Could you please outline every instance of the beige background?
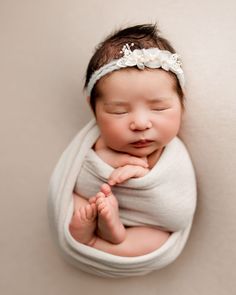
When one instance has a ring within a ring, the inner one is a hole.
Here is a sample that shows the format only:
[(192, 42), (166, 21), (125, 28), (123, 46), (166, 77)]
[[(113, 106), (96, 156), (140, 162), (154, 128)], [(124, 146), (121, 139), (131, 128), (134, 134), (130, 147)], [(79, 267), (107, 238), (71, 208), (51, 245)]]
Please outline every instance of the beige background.
[[(236, 6), (235, 1), (191, 0), (142, 0), (120, 1), (45, 0), (38, 1), (30, 0), (0, 0), (0, 96), (1, 100), (0, 115), (0, 152), (1, 162), (0, 167), (1, 191), (0, 222), (1, 229), (0, 242), (0, 292), (5, 295), (22, 294), (58, 294), (118, 294), (215, 295), (236, 295), (236, 277), (235, 273), (236, 255), (235, 249), (236, 239), (236, 190), (235, 186), (236, 162), (236, 76), (235, 72), (236, 64)], [(165, 36), (169, 38), (182, 56), (187, 77), (188, 102), (181, 135), (189, 148), (197, 172), (199, 196), (197, 213), (190, 239), (183, 253), (175, 263), (165, 269), (143, 277), (120, 280), (103, 279), (89, 275), (75, 269), (62, 260), (50, 236), (46, 211), (48, 182), (53, 169), (60, 155), (76, 133), (92, 116), (86, 104), (82, 90), (83, 76), (94, 46), (111, 30), (120, 26), (153, 21), (157, 21)]]

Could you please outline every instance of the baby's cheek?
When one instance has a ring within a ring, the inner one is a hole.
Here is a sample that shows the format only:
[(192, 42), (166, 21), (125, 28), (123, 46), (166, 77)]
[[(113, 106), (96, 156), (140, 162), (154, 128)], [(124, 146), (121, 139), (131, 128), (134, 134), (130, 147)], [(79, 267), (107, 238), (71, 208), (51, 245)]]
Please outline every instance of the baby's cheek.
[(178, 118), (173, 117), (173, 119), (167, 120), (165, 121), (167, 122), (163, 122), (161, 130), (162, 131), (163, 139), (164, 137), (167, 141), (175, 137), (177, 134), (179, 130), (180, 126), (180, 120), (178, 120)]
[(116, 141), (117, 140), (122, 139), (124, 132), (125, 134), (125, 128), (121, 126), (123, 125), (111, 124), (107, 124), (106, 133), (106, 137), (112, 138), (112, 141)]

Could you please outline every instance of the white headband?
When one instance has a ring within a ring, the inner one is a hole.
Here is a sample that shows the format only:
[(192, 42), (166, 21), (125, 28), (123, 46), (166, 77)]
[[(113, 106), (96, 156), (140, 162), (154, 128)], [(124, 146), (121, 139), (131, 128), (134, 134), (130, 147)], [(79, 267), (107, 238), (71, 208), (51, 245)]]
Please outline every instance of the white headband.
[[(123, 68), (136, 66), (139, 69), (143, 70), (145, 67), (154, 69), (155, 68), (161, 68), (166, 71), (170, 71), (174, 73), (177, 77), (179, 81), (181, 88), (184, 89), (184, 85), (185, 81), (183, 72), (178, 54), (173, 54), (166, 50), (161, 50), (157, 48), (140, 49), (136, 49), (131, 51), (130, 47), (127, 43), (123, 48), (121, 52), (124, 56), (119, 59), (114, 60), (107, 64), (106, 64), (93, 73), (89, 81), (87, 88), (87, 93), (89, 97), (93, 88), (97, 81), (109, 73)], [(131, 46), (135, 45), (132, 42)]]

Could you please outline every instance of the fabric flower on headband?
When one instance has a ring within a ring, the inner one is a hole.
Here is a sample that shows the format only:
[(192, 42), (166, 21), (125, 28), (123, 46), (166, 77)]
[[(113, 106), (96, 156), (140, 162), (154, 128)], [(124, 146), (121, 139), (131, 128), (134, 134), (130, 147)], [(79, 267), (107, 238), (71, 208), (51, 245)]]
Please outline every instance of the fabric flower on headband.
[[(141, 49), (136, 49), (132, 51), (128, 44), (125, 44), (121, 52), (121, 53), (125, 54), (116, 63), (121, 67), (131, 67), (136, 66), (140, 69), (145, 69), (145, 67), (152, 68), (161, 68), (167, 71), (173, 71), (180, 74), (183, 73), (180, 60), (178, 54), (173, 54), (166, 50), (161, 50), (157, 48)], [(132, 42), (131, 47), (135, 45)]]

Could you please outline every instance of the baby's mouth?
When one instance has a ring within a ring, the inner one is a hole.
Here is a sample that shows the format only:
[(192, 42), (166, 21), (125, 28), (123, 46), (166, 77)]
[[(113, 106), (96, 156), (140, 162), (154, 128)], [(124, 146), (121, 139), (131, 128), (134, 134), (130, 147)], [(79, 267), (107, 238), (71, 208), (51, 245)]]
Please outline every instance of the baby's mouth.
[(137, 148), (145, 147), (150, 145), (153, 141), (152, 140), (148, 140), (144, 139), (146, 140), (140, 140), (132, 143), (132, 147), (133, 146)]

